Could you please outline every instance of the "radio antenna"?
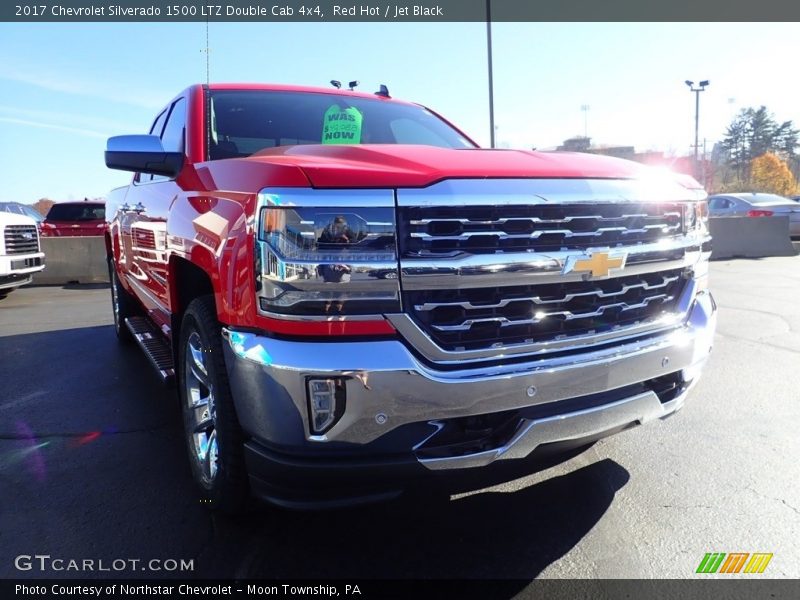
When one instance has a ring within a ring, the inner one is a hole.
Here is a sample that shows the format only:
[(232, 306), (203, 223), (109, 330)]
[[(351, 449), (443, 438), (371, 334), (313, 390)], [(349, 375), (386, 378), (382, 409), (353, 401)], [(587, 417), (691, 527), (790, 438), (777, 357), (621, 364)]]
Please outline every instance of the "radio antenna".
[(210, 56), (209, 33), (209, 20), (207, 16), (206, 21), (206, 45), (205, 49), (206, 59), (206, 77), (207, 85), (210, 85)]

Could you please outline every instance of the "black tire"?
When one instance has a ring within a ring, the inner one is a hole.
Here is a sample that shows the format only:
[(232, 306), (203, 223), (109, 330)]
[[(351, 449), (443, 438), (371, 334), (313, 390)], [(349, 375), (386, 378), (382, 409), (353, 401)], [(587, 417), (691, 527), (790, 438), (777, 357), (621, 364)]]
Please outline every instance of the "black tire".
[(194, 479), (200, 491), (203, 502), (212, 509), (231, 514), (242, 512), (250, 495), (243, 448), (244, 436), (240, 426), (233, 401), (223, 356), (221, 327), (217, 319), (213, 296), (203, 296), (191, 301), (184, 315), (181, 326), (177, 368), (179, 393), (184, 426), (184, 436)]
[(125, 324), (125, 319), (137, 315), (136, 303), (129, 293), (123, 288), (119, 280), (113, 260), (109, 259), (108, 265), (109, 269), (109, 278), (111, 291), (112, 309), (114, 320), (114, 327), (116, 335), (119, 341), (123, 343), (130, 343), (133, 339), (129, 329)]

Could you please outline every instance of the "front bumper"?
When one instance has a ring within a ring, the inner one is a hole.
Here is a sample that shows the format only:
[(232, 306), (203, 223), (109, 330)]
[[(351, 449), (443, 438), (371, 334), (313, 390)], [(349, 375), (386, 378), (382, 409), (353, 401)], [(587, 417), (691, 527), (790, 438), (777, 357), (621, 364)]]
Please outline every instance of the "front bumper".
[(42, 271), (44, 267), (45, 254), (42, 251), (37, 253), (13, 255), (0, 255), (0, 290), (5, 289), (18, 287), (30, 283), (34, 273)]
[[(268, 460), (284, 475), (292, 471), (287, 465), (331, 463), (343, 467), (366, 460), (390, 465), (401, 463), (414, 472), (481, 467), (500, 459), (525, 458), (542, 445), (590, 438), (668, 415), (679, 409), (711, 350), (717, 309), (708, 291), (697, 294), (685, 324), (668, 332), (609, 344), (592, 350), (546, 358), (529, 359), (442, 369), (423, 361), (400, 340), (352, 342), (310, 342), (281, 340), (240, 331), (226, 330), (225, 357), (239, 420), (251, 440), (248, 445), (251, 464)], [(346, 407), (339, 421), (323, 435), (312, 435), (309, 425), (306, 386), (308, 377), (341, 377), (346, 379)], [(477, 448), (456, 444), (451, 452), (445, 447), (428, 452), (440, 431), (461, 418), (508, 414), (504, 432), (490, 437)], [(671, 376), (676, 383), (668, 394), (660, 393), (658, 384)]]

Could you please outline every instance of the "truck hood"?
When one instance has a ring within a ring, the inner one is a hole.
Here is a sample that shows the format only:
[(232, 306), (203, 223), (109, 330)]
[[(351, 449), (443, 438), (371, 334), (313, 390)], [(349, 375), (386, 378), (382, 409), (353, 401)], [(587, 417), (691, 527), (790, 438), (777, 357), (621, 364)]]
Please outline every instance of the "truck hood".
[(0, 211), (0, 229), (4, 226), (19, 225), (36, 225), (36, 221), (32, 218), (24, 215), (5, 212), (6, 211)]
[(641, 176), (648, 168), (634, 162), (608, 157), (578, 153), (475, 149), (449, 149), (417, 145), (300, 145), (273, 148), (261, 151), (243, 160), (293, 166), (302, 170), (312, 186), (320, 188), (387, 187), (424, 187), (441, 180), (451, 178), (635, 178)]

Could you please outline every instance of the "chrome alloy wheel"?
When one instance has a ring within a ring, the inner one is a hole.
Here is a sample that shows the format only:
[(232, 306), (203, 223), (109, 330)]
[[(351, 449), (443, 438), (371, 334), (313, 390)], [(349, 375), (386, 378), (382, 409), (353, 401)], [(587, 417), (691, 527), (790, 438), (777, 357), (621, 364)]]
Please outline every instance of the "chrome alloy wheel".
[(185, 395), (187, 419), (187, 435), (191, 436), (190, 444), (193, 459), (199, 468), (205, 486), (211, 488), (217, 473), (218, 450), (215, 403), (213, 385), (209, 376), (206, 359), (208, 354), (197, 331), (193, 331), (188, 338), (185, 356)]

